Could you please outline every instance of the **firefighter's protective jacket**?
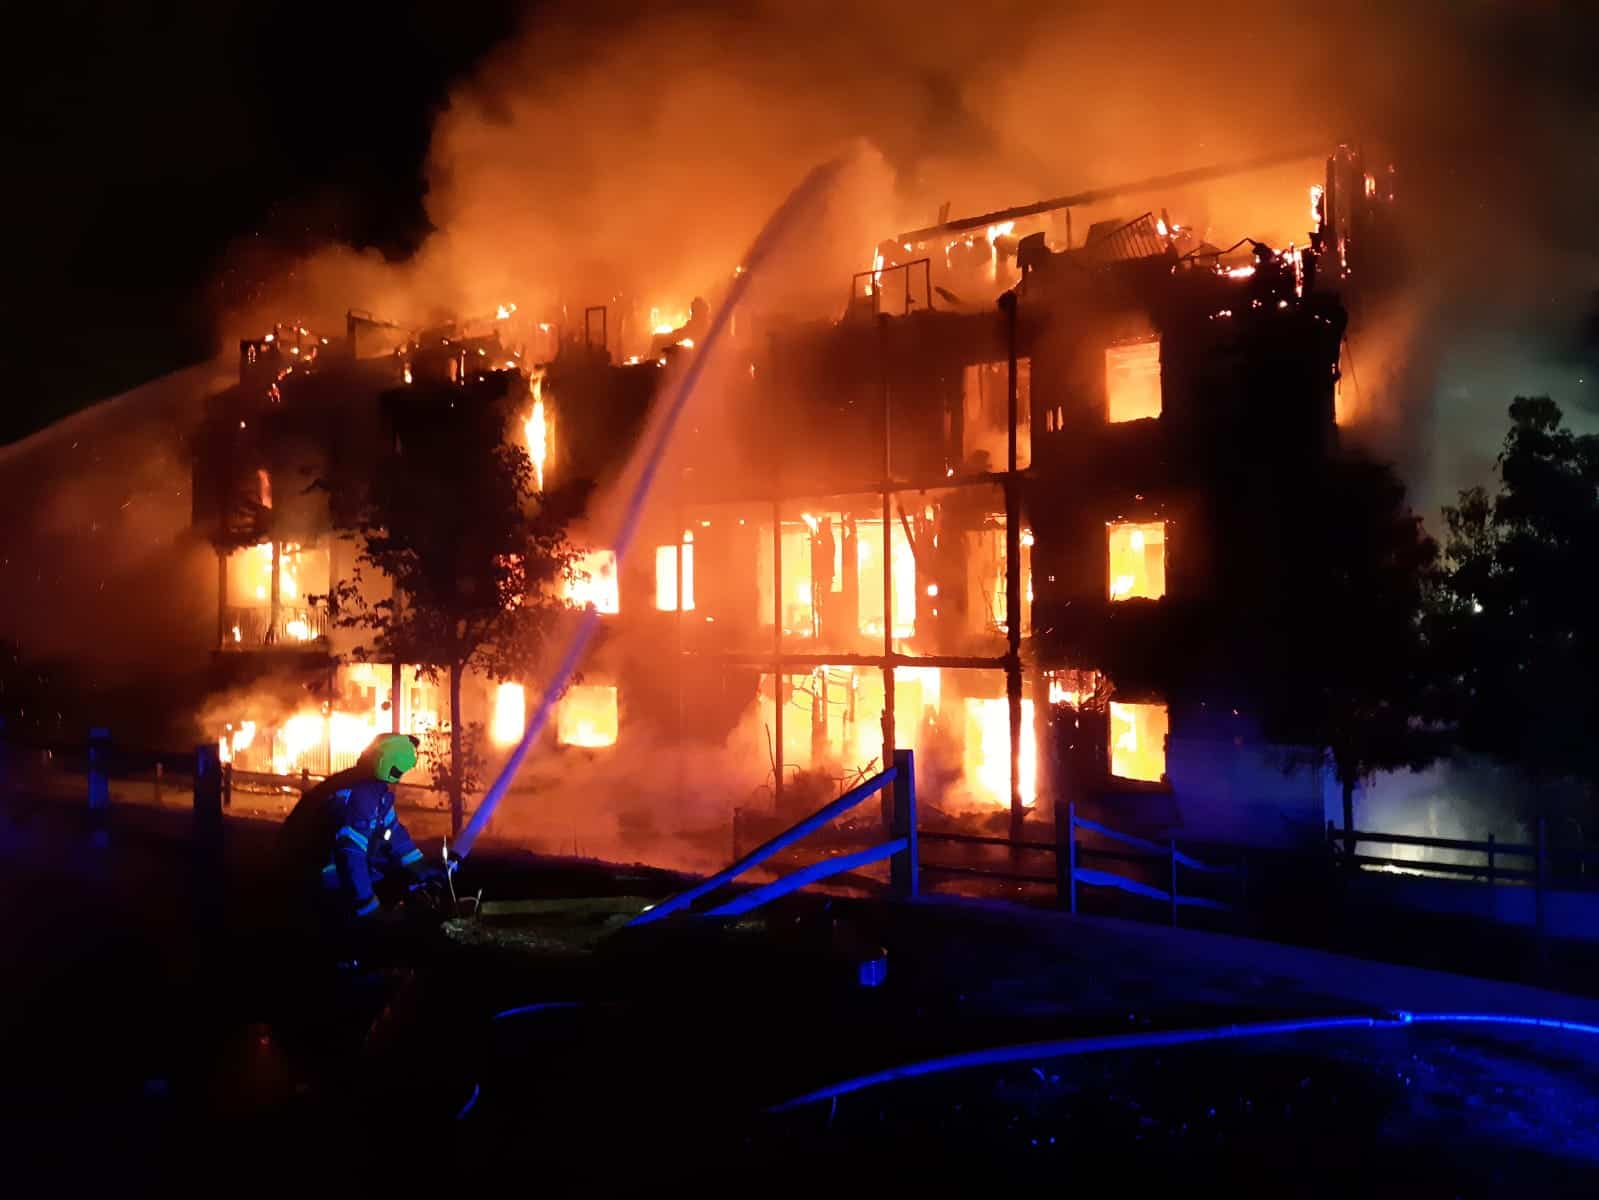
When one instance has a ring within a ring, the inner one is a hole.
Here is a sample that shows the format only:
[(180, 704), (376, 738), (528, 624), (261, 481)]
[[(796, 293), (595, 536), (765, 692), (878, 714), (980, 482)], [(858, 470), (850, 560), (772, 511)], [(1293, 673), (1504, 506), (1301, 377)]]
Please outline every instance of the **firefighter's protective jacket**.
[(419, 869), (424, 858), (395, 812), (393, 790), (360, 766), (332, 775), (304, 794), (285, 823), (282, 838), (289, 860), (314, 861), (320, 869), (323, 887), (337, 887), (354, 915), (367, 916), (380, 907), (372, 885), (396, 868)]

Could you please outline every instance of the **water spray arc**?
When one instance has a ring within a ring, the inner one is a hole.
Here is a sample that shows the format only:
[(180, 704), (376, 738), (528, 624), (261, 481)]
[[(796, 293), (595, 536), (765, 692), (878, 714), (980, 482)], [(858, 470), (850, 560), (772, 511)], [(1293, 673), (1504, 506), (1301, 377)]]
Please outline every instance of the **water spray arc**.
[[(715, 314), (709, 330), (664, 404), (657, 431), (642, 446), (641, 470), (622, 510), (621, 521), (613, 544), (619, 571), (640, 525), (645, 506), (682, 413), (693, 396), (706, 367), (725, 340), (732, 316), (794, 221), (824, 197), (846, 167), (841, 158), (815, 168), (798, 185), (764, 227), (750, 249), (721, 309)], [(521, 768), (531, 748), (546, 725), (554, 705), (572, 679), (597, 626), (598, 612), (592, 605), (586, 609), (521, 738), (456, 841), (458, 858), (467, 857)]]

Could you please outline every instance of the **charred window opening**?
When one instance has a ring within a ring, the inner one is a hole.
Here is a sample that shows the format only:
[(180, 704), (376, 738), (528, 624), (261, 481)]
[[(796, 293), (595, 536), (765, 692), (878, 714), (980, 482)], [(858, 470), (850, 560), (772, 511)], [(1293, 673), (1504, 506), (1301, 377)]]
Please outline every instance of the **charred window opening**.
[(602, 748), (614, 745), (618, 735), (618, 688), (609, 684), (574, 684), (560, 699), (556, 717), (556, 739), (559, 745), (586, 748)]
[(1166, 591), (1165, 522), (1145, 522), (1141, 523), (1114, 523), (1107, 526), (1108, 554), (1108, 597), (1113, 601), (1162, 598)]
[[(1008, 410), (1009, 366), (1005, 360), (967, 365), (962, 380), (962, 411), (964, 434), (962, 450), (965, 470), (1005, 470), (1008, 462)], [(1018, 467), (1025, 468), (1031, 463), (1031, 396), (1032, 366), (1031, 357), (1017, 358), (1017, 404), (1018, 408), (1017, 453)]]
[(1109, 346), (1105, 351), (1105, 383), (1107, 402), (1107, 419), (1113, 423), (1158, 418), (1162, 412), (1160, 340), (1152, 339)]
[(1169, 729), (1168, 707), (1163, 704), (1126, 704), (1112, 701), (1109, 705), (1109, 738), (1110, 774), (1125, 779), (1152, 782), (1163, 782), (1166, 772), (1166, 741)]

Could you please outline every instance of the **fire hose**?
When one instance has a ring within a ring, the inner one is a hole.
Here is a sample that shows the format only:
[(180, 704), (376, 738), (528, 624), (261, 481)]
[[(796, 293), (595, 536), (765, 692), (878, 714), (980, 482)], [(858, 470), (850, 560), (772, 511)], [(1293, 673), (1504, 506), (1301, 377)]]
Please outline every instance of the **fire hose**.
[(1348, 1029), (1387, 1029), (1430, 1024), (1481, 1024), (1548, 1029), (1599, 1036), (1599, 1025), (1519, 1015), (1472, 1013), (1414, 1013), (1398, 1010), (1380, 1015), (1350, 1016), (1239, 1024), (1207, 1028), (1054, 1040), (992, 1047), (921, 1060), (854, 1077), (789, 1099), (766, 1109), (767, 1113), (781, 1113), (904, 1079), (1017, 1062), (1300, 1033)]
[[(1294, 1034), (1352, 1029), (1381, 1030), (1416, 1025), (1481, 1025), (1532, 1028), (1599, 1036), (1599, 1025), (1514, 1014), (1441, 1012), (1420, 1014), (1397, 1009), (1390, 1013), (1247, 1023), (1201, 1028), (1061, 1039), (997, 1046), (920, 1060), (842, 1080), (768, 1107), (767, 1114), (778, 1114), (905, 1079), (1031, 1061)], [(548, 1010), (585, 1007), (581, 1001), (554, 1001), (511, 1007), (494, 1014), (495, 1021)], [(456, 1118), (464, 1120), (480, 1099), (480, 1085), (474, 1083), (470, 1097)]]

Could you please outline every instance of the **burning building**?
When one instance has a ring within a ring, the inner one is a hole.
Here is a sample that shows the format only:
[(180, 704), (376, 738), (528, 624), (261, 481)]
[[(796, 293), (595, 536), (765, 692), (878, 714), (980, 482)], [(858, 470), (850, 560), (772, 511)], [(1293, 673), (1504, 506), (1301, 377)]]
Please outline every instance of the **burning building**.
[[(1306, 247), (1213, 246), (1162, 210), (1072, 230), (1073, 197), (909, 232), (879, 245), (836, 319), (800, 323), (735, 313), (720, 421), (684, 427), (670, 478), (645, 516), (645, 542), (626, 558), (586, 541), (566, 599), (596, 611), (602, 631), (578, 682), (561, 697), (547, 737), (552, 749), (626, 758), (630, 746), (728, 746), (738, 729), (759, 733), (737, 788), (782, 812), (814, 805), (908, 746), (920, 752), (925, 799), (936, 811), (1022, 825), (1030, 812), (1068, 795), (1130, 827), (1245, 842), (1315, 834), (1324, 808), (1319, 772), (1289, 773), (1227, 688), (1225, 663), (1249, 632), (1242, 600), (1273, 592), (1273, 559), (1293, 536), (1297, 483), (1336, 447), (1336, 396), (1345, 313), (1338, 290), (1394, 194), (1342, 148), (1313, 196), (1315, 228)], [(358, 469), (361, 445), (383, 426), (377, 398), (426, 375), (463, 385), (502, 372), (527, 393), (519, 426), (540, 490), (570, 478), (615, 479), (645, 433), (652, 403), (698, 352), (708, 319), (699, 301), (670, 319), (628, 330), (606, 309), (589, 310), (578, 333), (500, 313), (441, 331), (398, 331), (353, 313), (338, 344), (289, 328), (241, 344), (241, 384), (214, 401), (197, 463), (196, 520), (217, 547), (218, 682), (235, 689), (285, 671), (302, 691), (269, 715), (240, 717), (218, 735), (237, 764), (277, 774), (335, 769), (383, 728), (437, 735), (441, 701), (416, 664), (355, 663), (312, 595), (325, 594), (351, 554), (313, 481), (324, 471)], [(519, 739), (538, 682), (475, 683), (471, 703), (497, 746)]]

